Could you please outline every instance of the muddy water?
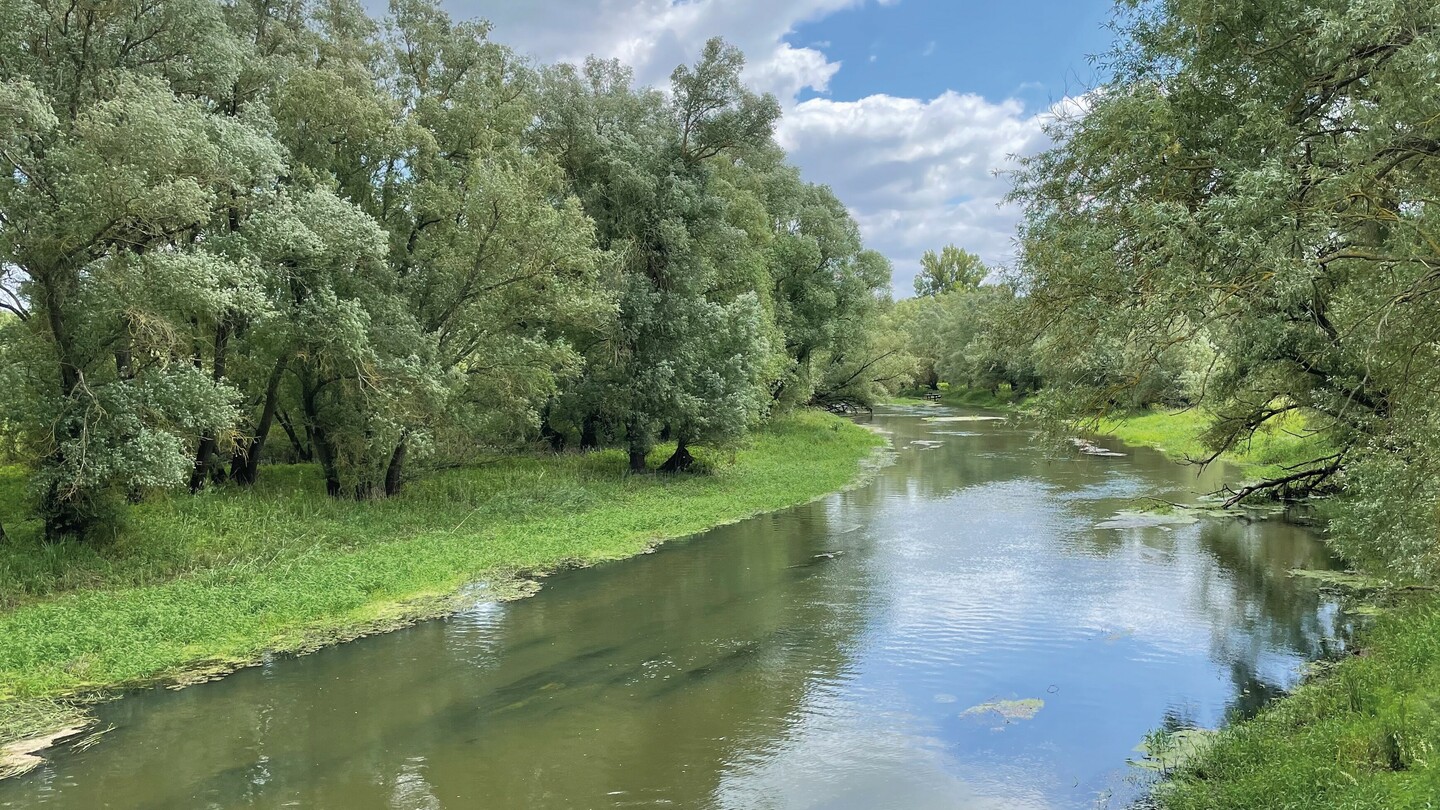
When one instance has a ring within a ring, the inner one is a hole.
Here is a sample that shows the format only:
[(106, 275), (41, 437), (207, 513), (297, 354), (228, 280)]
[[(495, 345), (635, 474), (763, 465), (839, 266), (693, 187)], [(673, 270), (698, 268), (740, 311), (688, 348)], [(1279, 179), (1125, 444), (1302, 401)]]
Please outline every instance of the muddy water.
[(872, 422), (893, 435), (900, 458), (871, 485), (792, 510), (724, 527), (633, 560), (553, 577), (537, 597), (508, 605), (483, 602), (454, 618), (241, 672), (220, 682), (183, 691), (144, 691), (103, 707), (102, 721), (115, 729), (85, 751), (54, 751), (46, 767), (0, 785), (0, 808), (622, 808), (1123, 808), (1143, 791), (1149, 773), (1126, 763), (1145, 734), (1155, 728), (1209, 727), (1254, 709), (1294, 683), (1304, 662), (1323, 654), (1345, 630), (1338, 608), (1288, 569), (1331, 565), (1323, 549), (1308, 531), (1286, 523), (1211, 519), (1188, 525), (1101, 529), (1097, 526), (1144, 495), (1188, 502), (1218, 483), (1142, 449), (1118, 458), (1048, 458), (1024, 431), (1007, 422), (925, 422), (937, 409), (885, 409)]

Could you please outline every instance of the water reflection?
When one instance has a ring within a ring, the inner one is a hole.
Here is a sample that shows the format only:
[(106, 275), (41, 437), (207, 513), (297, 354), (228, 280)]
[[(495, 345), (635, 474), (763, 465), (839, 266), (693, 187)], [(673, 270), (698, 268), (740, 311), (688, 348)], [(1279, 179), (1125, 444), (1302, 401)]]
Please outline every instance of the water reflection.
[[(1096, 529), (1097, 524), (1146, 495), (1180, 502), (1217, 487), (1217, 480), (1140, 450), (1122, 459), (1051, 457), (1011, 423), (926, 423), (933, 410), (899, 409), (874, 417), (901, 452), (873, 485), (784, 513), (756, 518), (631, 561), (556, 577), (533, 599), (508, 605), (482, 603), (451, 619), (258, 668), (197, 689), (143, 692), (104, 708), (116, 731), (89, 751), (57, 753), (41, 771), (0, 784), (0, 807), (247, 808), (677, 807), (682, 808), (1064, 808), (1122, 804), (1143, 789), (1143, 777), (1125, 761), (1151, 728), (1215, 725), (1229, 714), (1247, 714), (1293, 684), (1300, 666), (1345, 632), (1334, 606), (1288, 569), (1330, 564), (1313, 535), (1292, 525), (1224, 520), (1135, 529)], [(1044, 700), (1031, 719), (965, 710), (990, 701)]]

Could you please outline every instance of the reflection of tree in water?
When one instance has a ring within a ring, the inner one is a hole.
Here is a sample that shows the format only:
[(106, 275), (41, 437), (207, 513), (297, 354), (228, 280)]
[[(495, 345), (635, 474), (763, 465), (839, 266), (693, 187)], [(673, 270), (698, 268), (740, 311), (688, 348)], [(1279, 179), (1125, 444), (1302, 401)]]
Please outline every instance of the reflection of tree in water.
[(1228, 711), (1242, 717), (1252, 716), (1257, 710), (1286, 691), (1293, 681), (1293, 672), (1261, 672), (1262, 655), (1281, 653), (1307, 660), (1329, 657), (1348, 635), (1348, 628), (1338, 624), (1339, 613), (1332, 599), (1323, 594), (1313, 581), (1290, 575), (1293, 569), (1331, 569), (1337, 563), (1307, 529), (1275, 520), (1255, 523), (1233, 520), (1204, 523), (1198, 545), (1224, 572), (1224, 581), (1206, 579), (1197, 584), (1205, 589), (1195, 597), (1210, 609), (1229, 613), (1217, 626), (1231, 629), (1215, 635), (1213, 659), (1228, 664), (1236, 694)]
[[(886, 508), (910, 515), (908, 501), (945, 499), (971, 487), (980, 501), (1002, 491), (1036, 502), (1030, 523), (1058, 534), (1046, 575), (1063, 576), (1078, 569), (1067, 553), (1118, 564), (1131, 554), (1139, 565), (1184, 566), (1184, 604), (1215, 629), (1208, 652), (1235, 685), (1231, 711), (1249, 714), (1280, 691), (1275, 654), (1316, 658), (1336, 628), (1313, 584), (1287, 576), (1292, 567), (1328, 567), (1323, 549), (1303, 529), (1214, 519), (1172, 530), (1094, 531), (1093, 524), (1132, 504), (1134, 490), (1203, 492), (1217, 484), (1151, 453), (1123, 459), (1050, 458), (1012, 423), (923, 423), (917, 418), (886, 418), (900, 454), (871, 487), (788, 512), (718, 529), (704, 541), (602, 569), (558, 576), (537, 598), (243, 673), (203, 688), (124, 701), (107, 711), (122, 729), (49, 776), (51, 807), (135, 806), (236, 808), (283, 805), (351, 807), (594, 806), (667, 801), (681, 807), (706, 807), (727, 771), (774, 752), (821, 691), (844, 681), (868, 622), (894, 594), (873, 580), (887, 569), (868, 558), (875, 546), (861, 527)], [(1163, 721), (1169, 731), (1197, 724), (1186, 710), (1172, 710)], [(916, 439), (945, 443), (928, 451), (909, 444)], [(949, 512), (913, 513), (921, 521)]]
[[(1194, 575), (1185, 577), (1187, 602), (1214, 630), (1209, 657), (1230, 674), (1235, 696), (1230, 711), (1249, 715), (1285, 690), (1291, 675), (1280, 662), (1325, 657), (1347, 630), (1336, 625), (1338, 613), (1312, 582), (1289, 575), (1294, 568), (1327, 569), (1336, 564), (1310, 530), (1276, 520), (1253, 522), (1232, 518), (1214, 518), (1189, 526), (1124, 530), (1079, 530), (1069, 540), (1085, 553), (1104, 558), (1142, 547), (1148, 564), (1199, 566)], [(944, 497), (966, 487), (1024, 478), (1035, 478), (1037, 491), (1069, 504), (1070, 517), (1082, 525), (1088, 520), (1097, 522), (1119, 510), (1147, 508), (1137, 497), (1174, 493), (1182, 501), (1218, 489), (1235, 474), (1220, 464), (1204, 469), (1174, 463), (1142, 448), (1123, 460), (1049, 457), (1009, 423), (930, 423), (903, 418), (884, 421), (899, 448), (917, 439), (946, 441), (941, 448), (901, 453), (896, 474), (882, 479), (874, 490), (876, 498), (910, 495)], [(943, 431), (952, 429), (977, 434), (965, 437), (946, 437)]]

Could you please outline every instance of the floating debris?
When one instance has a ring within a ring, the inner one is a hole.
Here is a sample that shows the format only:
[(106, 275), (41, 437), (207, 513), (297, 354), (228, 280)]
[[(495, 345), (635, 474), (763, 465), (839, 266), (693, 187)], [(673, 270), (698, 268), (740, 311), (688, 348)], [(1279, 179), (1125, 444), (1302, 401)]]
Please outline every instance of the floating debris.
[(804, 561), (793, 565), (787, 566), (787, 570), (792, 569), (806, 568), (826, 561), (835, 559), (841, 556), (845, 553), (842, 549), (835, 551), (827, 551), (813, 555)]
[(922, 421), (936, 423), (982, 422), (997, 421), (1006, 421), (1008, 417), (1000, 416), (975, 416), (954, 416), (932, 417), (924, 417)]
[(1180, 525), (1189, 525), (1199, 522), (1199, 518), (1187, 511), (1148, 512), (1120, 511), (1110, 518), (1096, 525), (1095, 529), (1109, 529), (1118, 530), (1148, 528), (1162, 528)]
[(1101, 447), (1090, 441), (1082, 438), (1071, 438), (1070, 441), (1082, 454), (1100, 457), (1125, 457), (1127, 454)]
[(1031, 720), (1045, 705), (1044, 700), (1036, 698), (1014, 700), (998, 700), (986, 702), (972, 707), (961, 713), (960, 717), (981, 717), (993, 714), (997, 715), (1007, 723), (1023, 720)]
[(1350, 571), (1299, 569), (1291, 569), (1288, 573), (1292, 576), (1316, 581), (1323, 587), (1339, 591), (1360, 592), (1382, 590), (1391, 587), (1391, 583), (1382, 579)]
[(1180, 767), (1202, 753), (1215, 742), (1217, 731), (1203, 729), (1182, 729), (1170, 732), (1155, 732), (1147, 736), (1145, 740), (1132, 750), (1143, 754), (1143, 758), (1128, 760), (1131, 765), (1150, 770), (1168, 772)]
[(1112, 631), (1104, 636), (1102, 640), (1107, 644), (1113, 644), (1119, 641), (1133, 637), (1136, 631), (1132, 628)]
[(64, 727), (47, 734), (13, 742), (0, 748), (0, 778), (6, 778), (27, 772), (44, 763), (40, 753), (60, 741), (77, 735), (85, 731), (89, 725), (88, 721)]

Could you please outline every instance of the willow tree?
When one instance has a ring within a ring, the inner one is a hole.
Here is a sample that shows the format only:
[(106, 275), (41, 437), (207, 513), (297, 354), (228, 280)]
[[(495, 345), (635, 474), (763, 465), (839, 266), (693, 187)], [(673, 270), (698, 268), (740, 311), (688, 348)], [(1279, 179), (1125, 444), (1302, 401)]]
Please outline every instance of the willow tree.
[(764, 410), (763, 372), (768, 351), (764, 311), (753, 285), (758, 258), (746, 233), (726, 220), (727, 201), (711, 181), (716, 161), (769, 145), (779, 106), (772, 97), (751, 94), (739, 81), (743, 60), (738, 51), (712, 39), (696, 66), (676, 68), (668, 101), (657, 92), (633, 90), (629, 71), (617, 64), (590, 60), (583, 72), (563, 67), (550, 71), (535, 138), (548, 151), (557, 155), (585, 209), (595, 222), (600, 245), (617, 257), (620, 273), (612, 282), (619, 305), (618, 321), (606, 340), (593, 347), (585, 376), (568, 405), (583, 422), (607, 421), (613, 434), (625, 438), (632, 470), (645, 470), (646, 456), (663, 433), (673, 437), (678, 447), (664, 468), (677, 471), (690, 465), (689, 445), (739, 437)]
[[(756, 196), (763, 222), (764, 277), (761, 286), (768, 298), (776, 329), (778, 365), (770, 379), (771, 396), (780, 407), (810, 403), (821, 385), (825, 367), (836, 357), (861, 354), (887, 298), (891, 273), (889, 263), (877, 253), (865, 249), (857, 224), (830, 188), (802, 181), (798, 169), (785, 163), (783, 151), (774, 147), (757, 153), (727, 169), (737, 187)], [(831, 388), (820, 393), (834, 396), (839, 390)], [(845, 397), (858, 392), (850, 388)]]
[(283, 152), (265, 130), (263, 116), (219, 114), (216, 103), (239, 74), (239, 50), (215, 4), (201, 0), (170, 0), (160, 3), (84, 3), (66, 9), (22, 0), (0, 7), (0, 112), (0, 267), (6, 268), (5, 306), (20, 320), (20, 384), (3, 392), (30, 432), (38, 470), (34, 480), (47, 537), (55, 539), (94, 528), (113, 495), (184, 483), (193, 468), (190, 448), (233, 427), (235, 390), (195, 361), (214, 323), (231, 312), (263, 308), (251, 266), (210, 235), (224, 232), (225, 202), (262, 196), (283, 169)]
[[(231, 464), (237, 480), (251, 481), (271, 423), (278, 418), (303, 452), (322, 462), (331, 494), (372, 499), (397, 493), (416, 450), (468, 455), (479, 443), (508, 443), (534, 429), (540, 404), (580, 362), (566, 335), (575, 322), (606, 316), (608, 304), (593, 282), (600, 261), (590, 222), (564, 186), (564, 176), (547, 156), (522, 147), (522, 137), (535, 116), (531, 75), (507, 50), (489, 40), (487, 23), (452, 20), (431, 1), (396, 0), (384, 25), (374, 24), (356, 3), (334, 3), (311, 9), (276, 3), (235, 8), (230, 24), (255, 42), (252, 94), (270, 105), (277, 135), (293, 156), (294, 170), (296, 233), (310, 236), (274, 242), (296, 255), (264, 252), (280, 316), (247, 331), (244, 376), (254, 433)], [(341, 199), (381, 230), (377, 247), (363, 219), (339, 212), (324, 235), (306, 210)], [(321, 304), (329, 315), (315, 322)]]
[(939, 253), (929, 249), (922, 255), (920, 271), (914, 279), (915, 294), (922, 297), (939, 295), (952, 292), (977, 289), (991, 271), (979, 257), (952, 244), (945, 246)]
[[(1137, 4), (1124, 20), (1122, 45), (1110, 60), (1116, 78), (1053, 128), (1055, 148), (1025, 163), (1016, 194), (1028, 209), (1023, 234), (1027, 320), (1048, 332), (1058, 372), (1095, 347), (1107, 347), (1125, 363), (1125, 379), (1139, 379), (1175, 345), (1204, 340), (1217, 351), (1200, 390), (1215, 419), (1207, 438), (1216, 453), (1241, 444), (1288, 414), (1301, 411), (1326, 448), (1284, 475), (1241, 489), (1235, 499), (1266, 492), (1304, 492), (1348, 480), (1357, 507), (1343, 524), (1352, 549), (1403, 562), (1411, 571), (1436, 568), (1437, 445), (1431, 422), (1440, 369), (1434, 302), (1440, 293), (1440, 224), (1435, 205), (1440, 177), (1440, 101), (1434, 92), (1434, 64), (1440, 57), (1440, 11), (1432, 2), (1277, 0), (1243, 5), (1169, 0)], [(1108, 393), (1088, 385), (1091, 402), (1104, 402)], [(1073, 376), (1062, 382), (1083, 390), (1087, 383)]]

